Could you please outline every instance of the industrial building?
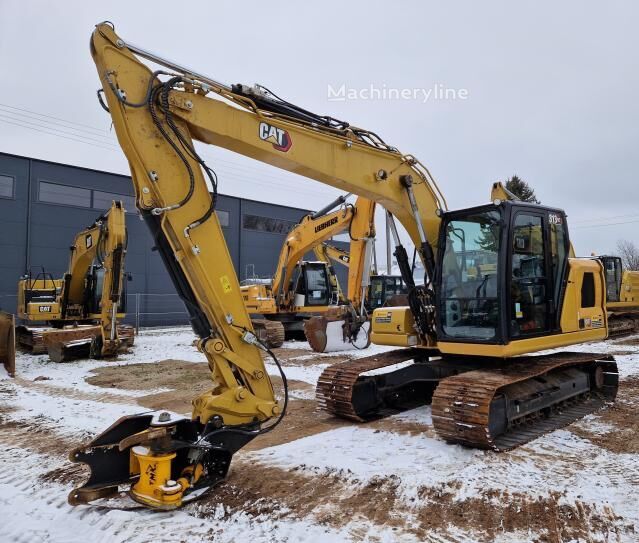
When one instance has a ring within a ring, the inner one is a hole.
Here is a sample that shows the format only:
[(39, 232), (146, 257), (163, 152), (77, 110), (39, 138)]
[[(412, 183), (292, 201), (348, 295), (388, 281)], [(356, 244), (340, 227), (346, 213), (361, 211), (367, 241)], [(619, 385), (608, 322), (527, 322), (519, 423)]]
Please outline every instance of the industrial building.
[[(128, 176), (55, 163), (26, 157), (0, 153), (0, 239), (3, 257), (0, 261), (0, 307), (6, 312), (15, 312), (17, 280), (29, 270), (35, 275), (43, 270), (55, 277), (61, 277), (68, 265), (68, 248), (78, 231), (89, 225), (115, 200), (122, 200), (127, 211), (128, 246), (125, 268), (132, 278), (127, 284), (128, 319), (131, 323), (134, 314), (142, 315), (143, 325), (179, 324), (188, 322), (184, 306), (177, 296), (159, 255), (153, 248), (153, 241), (145, 223), (138, 216), (134, 201), (133, 184)], [(239, 280), (254, 276), (267, 277), (272, 275), (285, 234), (308, 211), (301, 209), (223, 195), (219, 195), (217, 211)], [(345, 281), (345, 270), (337, 270), (341, 280)]]

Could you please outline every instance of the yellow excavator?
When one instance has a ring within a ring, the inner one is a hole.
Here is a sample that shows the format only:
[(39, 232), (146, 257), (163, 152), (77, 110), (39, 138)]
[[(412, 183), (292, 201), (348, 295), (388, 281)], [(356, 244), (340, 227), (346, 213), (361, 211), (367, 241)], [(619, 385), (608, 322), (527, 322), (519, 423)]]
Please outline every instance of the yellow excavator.
[(606, 308), (608, 312), (609, 336), (615, 338), (639, 332), (639, 271), (626, 270), (623, 266), (622, 259), (617, 256), (607, 256), (603, 255), (594, 257), (603, 264), (605, 272), (606, 294)]
[[(338, 234), (348, 230), (351, 236), (366, 236), (368, 229), (360, 230), (374, 211), (374, 204), (363, 198), (358, 198), (355, 204), (345, 203), (350, 194), (341, 196), (320, 210), (304, 216), (288, 234), (280, 252), (274, 276), (270, 281), (249, 281), (241, 287), (244, 302), (253, 319), (253, 325), (258, 336), (271, 347), (280, 347), (287, 335), (304, 330), (304, 324), (311, 316), (333, 311), (340, 303), (340, 290), (336, 276), (331, 265), (320, 259), (314, 262), (304, 260), (304, 256), (320, 244)], [(360, 216), (366, 220), (355, 219)]]
[(127, 239), (124, 208), (121, 201), (113, 201), (111, 208), (95, 220), (93, 224), (77, 234), (71, 246), (68, 270), (60, 280), (43, 270), (35, 275), (30, 272), (18, 282), (17, 316), (24, 323), (16, 328), (17, 343), (23, 350), (36, 354), (48, 352), (51, 359), (58, 362), (91, 356), (96, 357), (114, 357), (120, 351), (132, 345), (134, 336), (132, 327), (118, 324), (118, 319), (123, 319), (126, 299), (124, 267)]
[[(401, 403), (432, 402), (434, 427), (443, 440), (505, 451), (564, 425), (614, 400), (618, 386), (617, 365), (610, 356), (580, 352), (528, 355), (535, 351), (603, 339), (607, 336), (603, 266), (597, 260), (569, 258), (568, 227), (562, 209), (505, 201), (450, 212), (429, 171), (412, 155), (405, 155), (373, 133), (328, 116), (320, 116), (278, 98), (263, 87), (229, 86), (154, 54), (119, 37), (109, 22), (95, 28), (89, 45), (104, 90), (99, 95), (110, 114), (120, 144), (131, 167), (137, 206), (152, 232), (165, 263), (190, 312), (199, 347), (209, 361), (213, 388), (194, 399), (190, 419), (162, 412), (125, 416), (91, 441), (71, 452), (70, 459), (90, 467), (90, 478), (68, 496), (71, 504), (84, 503), (115, 495), (125, 484), (132, 499), (155, 509), (172, 509), (201, 496), (226, 477), (233, 454), (251, 440), (274, 429), (285, 414), (288, 399), (285, 373), (283, 404), (277, 401), (261, 355), (265, 350), (253, 332), (215, 210), (217, 178), (198, 153), (192, 140), (219, 146), (353, 193), (379, 204), (404, 226), (417, 248), (427, 274), (423, 285), (415, 285), (405, 249), (396, 242), (395, 255), (409, 290), (409, 306), (375, 309), (372, 321), (373, 342), (406, 347), (328, 368), (318, 386), (328, 410), (360, 420), (379, 415)], [(496, 265), (493, 270), (469, 275), (463, 260), (471, 256)], [(381, 375), (361, 373), (413, 360)], [(140, 61), (141, 57), (153, 63), (155, 72)]]

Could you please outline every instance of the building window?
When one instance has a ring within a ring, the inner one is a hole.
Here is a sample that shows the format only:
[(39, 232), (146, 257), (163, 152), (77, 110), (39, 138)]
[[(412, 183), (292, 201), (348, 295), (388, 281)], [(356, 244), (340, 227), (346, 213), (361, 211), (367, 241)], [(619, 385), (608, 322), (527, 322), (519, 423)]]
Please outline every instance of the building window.
[(43, 181), (39, 181), (39, 201), (44, 202), (91, 208), (91, 190), (77, 187), (58, 184)]
[(112, 201), (122, 201), (126, 212), (131, 213), (136, 213), (136, 206), (135, 197), (126, 195), (95, 190), (93, 192), (93, 208), (101, 210), (105, 210), (110, 208), (112, 204)]
[(259, 216), (247, 214), (243, 214), (243, 228), (250, 230), (282, 234), (288, 233), (297, 223), (293, 221)]
[(11, 199), (14, 198), (14, 187), (15, 181), (14, 177), (5, 175), (0, 175), (0, 198), (7, 198)]
[(222, 227), (229, 227), (230, 225), (230, 214), (228, 211), (222, 210), (216, 210), (216, 212), (219, 222)]

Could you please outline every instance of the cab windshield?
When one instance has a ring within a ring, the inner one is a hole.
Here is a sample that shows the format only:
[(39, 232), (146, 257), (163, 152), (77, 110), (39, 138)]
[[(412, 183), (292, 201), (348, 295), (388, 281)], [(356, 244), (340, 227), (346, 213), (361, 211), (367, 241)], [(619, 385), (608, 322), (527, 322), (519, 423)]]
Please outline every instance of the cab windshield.
[(447, 337), (458, 339), (492, 340), (496, 335), (499, 321), (498, 288), (498, 255), (500, 247), (501, 228), (500, 213), (495, 210), (480, 212), (472, 212), (465, 216), (450, 219), (445, 225), (446, 234), (442, 265), (439, 316), (441, 328)]

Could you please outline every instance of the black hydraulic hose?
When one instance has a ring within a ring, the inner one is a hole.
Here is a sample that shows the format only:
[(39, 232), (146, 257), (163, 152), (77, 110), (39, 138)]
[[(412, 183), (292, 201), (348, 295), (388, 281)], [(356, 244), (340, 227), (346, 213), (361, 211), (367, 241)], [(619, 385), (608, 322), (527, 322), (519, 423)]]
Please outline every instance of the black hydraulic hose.
[[(202, 436), (198, 442), (203, 440), (207, 440), (211, 437), (219, 433), (228, 432), (236, 433), (242, 435), (248, 435), (256, 437), (271, 431), (280, 424), (286, 414), (289, 401), (289, 392), (287, 379), (279, 360), (267, 345), (256, 337), (256, 340), (264, 350), (272, 358), (276, 365), (283, 383), (284, 395), (284, 404), (281, 412), (275, 422), (266, 427), (255, 431), (240, 429), (242, 428), (225, 427), (214, 430)], [(232, 324), (230, 325), (244, 332), (251, 332), (243, 327)]]

